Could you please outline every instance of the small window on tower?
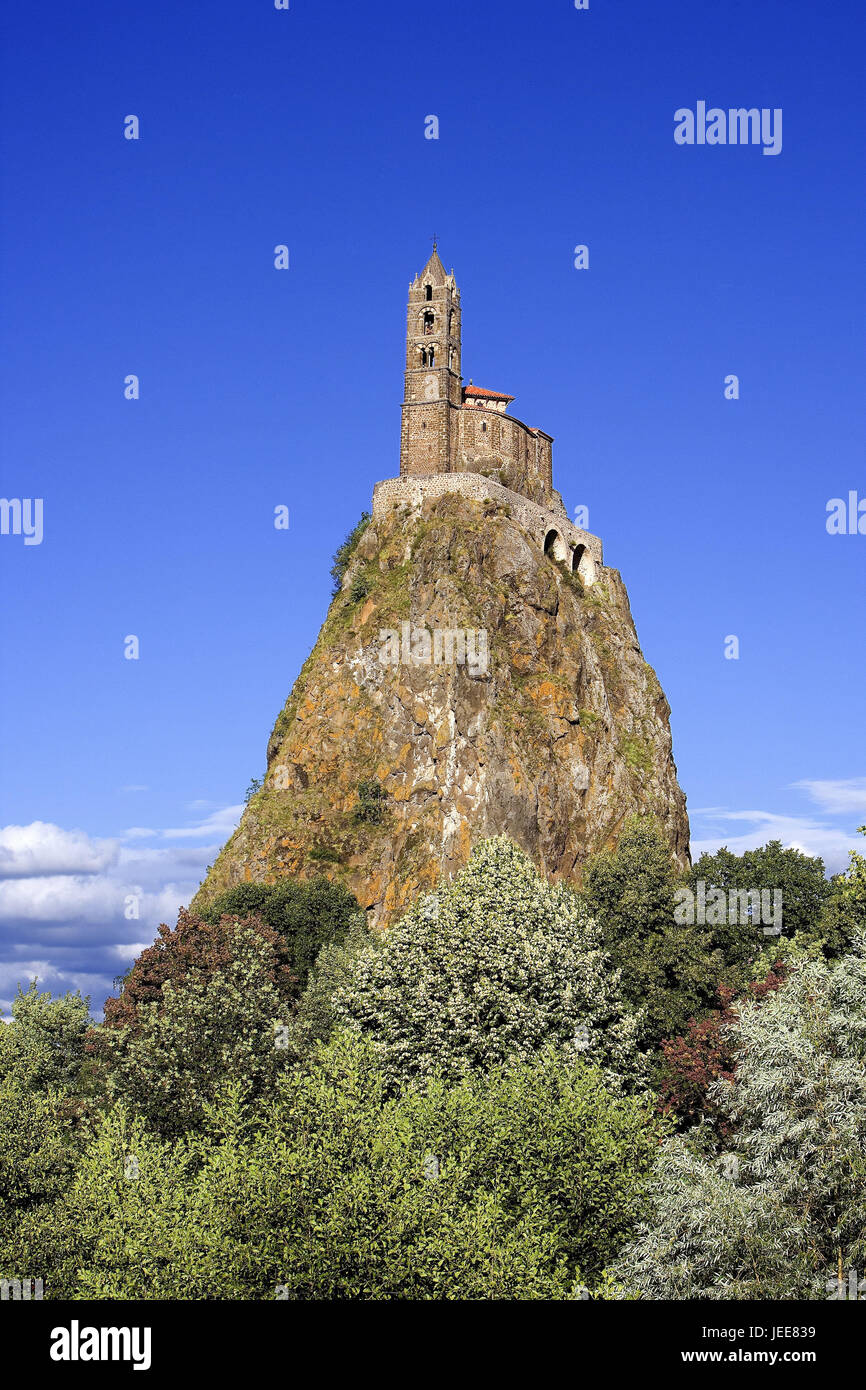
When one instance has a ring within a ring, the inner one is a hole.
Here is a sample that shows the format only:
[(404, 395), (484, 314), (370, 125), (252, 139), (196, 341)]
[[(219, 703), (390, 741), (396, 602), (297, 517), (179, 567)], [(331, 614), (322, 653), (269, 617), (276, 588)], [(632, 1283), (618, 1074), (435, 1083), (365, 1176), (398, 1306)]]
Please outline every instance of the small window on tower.
[(425, 288), (425, 297), (427, 301), (432, 300), (432, 285), (427, 284)]
[(487, 428), (487, 423), (486, 421), (482, 423), (482, 431), (486, 432)]
[(427, 310), (424, 315), (423, 324), (424, 334), (430, 334), (433, 332), (434, 322), (434, 312)]

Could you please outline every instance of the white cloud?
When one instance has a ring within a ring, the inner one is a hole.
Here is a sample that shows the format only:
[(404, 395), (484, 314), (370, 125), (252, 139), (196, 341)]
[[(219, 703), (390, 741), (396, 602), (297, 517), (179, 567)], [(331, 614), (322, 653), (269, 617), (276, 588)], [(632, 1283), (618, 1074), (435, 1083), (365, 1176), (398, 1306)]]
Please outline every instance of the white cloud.
[[(84, 878), (61, 876), (0, 881), (0, 928), (5, 924), (44, 923), (60, 927), (71, 923), (85, 923), (89, 927), (105, 928), (115, 924), (119, 926), (131, 921), (149, 924), (155, 929), (161, 921), (173, 922), (181, 905), (189, 902), (196, 890), (205, 866), (203, 862), (198, 877), (184, 880), (163, 882), (155, 889), (144, 889), (139, 879), (116, 873), (102, 877)], [(137, 898), (138, 918), (125, 918), (126, 900), (131, 897)], [(163, 867), (169, 871), (172, 862), (168, 859)]]
[[(809, 817), (788, 816), (761, 810), (723, 811), (715, 809), (706, 813), (706, 824), (702, 826), (700, 835), (692, 839), (691, 848), (693, 860), (704, 852), (713, 853), (724, 845), (733, 853), (742, 854), (745, 850), (757, 848), (774, 839), (780, 840), (785, 847), (796, 848), (808, 855), (822, 857), (828, 872), (833, 873), (847, 869), (849, 850), (864, 850), (863, 838)], [(728, 823), (748, 823), (751, 828), (735, 835), (711, 828), (714, 821)], [(691, 812), (692, 818), (697, 820), (699, 812)]]
[(159, 830), (145, 827), (131, 827), (124, 832), (124, 839), (156, 838), (175, 839), (200, 838), (204, 836), (215, 836), (222, 840), (228, 838), (236, 828), (244, 808), (242, 804), (215, 809), (211, 814), (192, 825)]
[(105, 921), (122, 914), (123, 899), (118, 882), (108, 876), (90, 877), (67, 875), (54, 875), (47, 877), (32, 877), (0, 881), (0, 921), (23, 921), (65, 922), (86, 917), (92, 920)]
[(205, 845), (153, 847), (138, 845), (123, 848), (120, 853), (116, 873), (125, 882), (141, 885), (145, 891), (156, 891), (171, 882), (187, 882), (194, 879), (197, 885), (207, 865), (219, 852), (220, 842)]
[(124, 962), (129, 964), (136, 959), (142, 952), (154, 943), (149, 940), (148, 941), (119, 944), (114, 945), (109, 949)]
[(25, 922), (61, 925), (79, 921), (94, 927), (126, 922), (125, 901), (130, 894), (139, 897), (139, 922), (154, 928), (162, 921), (174, 921), (179, 906), (190, 901), (209, 863), (218, 853), (219, 843), (185, 847), (162, 847), (120, 846), (117, 841), (92, 839), (80, 831), (66, 831), (55, 825), (36, 821), (25, 827), (7, 827), (0, 832), (0, 925)]
[[(174, 927), (180, 907), (190, 902), (210, 862), (216, 857), (221, 845), (116, 845), (108, 856), (98, 841), (89, 842), (79, 832), (70, 835), (56, 826), (21, 827), (33, 834), (14, 838), (18, 851), (11, 862), (19, 877), (0, 877), (0, 1007), (8, 1012), (16, 987), (38, 977), (40, 987), (57, 995), (73, 989), (88, 995), (98, 1017), (103, 1001), (113, 990), (113, 981), (153, 940), (162, 921)], [(75, 845), (77, 853), (34, 853), (39, 845), (70, 848)], [(56, 873), (59, 866), (73, 863), (84, 868), (82, 873)], [(139, 917), (124, 916), (130, 897), (135, 897)], [(46, 872), (22, 876), (22, 869), (40, 864)], [(104, 868), (95, 872), (100, 859)]]
[(793, 787), (805, 790), (822, 811), (831, 814), (837, 813), (858, 815), (866, 812), (866, 776), (851, 779), (823, 780), (804, 780), (793, 783)]
[[(159, 922), (176, 913), (179, 903), (190, 901), (209, 863), (218, 853), (220, 841), (194, 846), (163, 846), (121, 845), (118, 840), (95, 839), (78, 830), (68, 831), (50, 823), (35, 822), (27, 826), (9, 826), (0, 831), (0, 924), (17, 920), (61, 924), (74, 921), (97, 923), (124, 921), (124, 899), (132, 893), (141, 899), (140, 920)], [(160, 840), (167, 832), (157, 832)]]
[(65, 830), (54, 824), (36, 821), (26, 826), (9, 825), (0, 829), (0, 879), (20, 878), (49, 875), (85, 875), (102, 873), (118, 860), (119, 849), (118, 840), (93, 839), (80, 830)]
[(167, 829), (160, 832), (161, 838), (197, 838), (203, 835), (215, 835), (221, 838), (230, 836), (236, 828), (244, 809), (243, 803), (218, 809), (197, 824), (189, 827)]
[(29, 960), (16, 962), (14, 964), (0, 963), (0, 991), (5, 996), (13, 995), (19, 982), (24, 985), (34, 979), (41, 980), (55, 973), (54, 967), (46, 960)]
[[(99, 839), (43, 821), (0, 829), (0, 1006), (7, 1009), (17, 984), (38, 976), (42, 987), (58, 993), (77, 988), (91, 996), (95, 1011), (112, 988), (112, 981), (154, 938), (161, 922), (174, 926), (180, 906), (188, 905), (225, 838), (233, 831), (243, 807), (218, 808), (192, 826), (151, 832), (137, 826), (124, 844), (121, 839)], [(126, 917), (130, 898), (134, 898), (139, 916)], [(141, 841), (152, 837), (156, 842), (146, 846)], [(180, 838), (181, 844), (165, 843)]]

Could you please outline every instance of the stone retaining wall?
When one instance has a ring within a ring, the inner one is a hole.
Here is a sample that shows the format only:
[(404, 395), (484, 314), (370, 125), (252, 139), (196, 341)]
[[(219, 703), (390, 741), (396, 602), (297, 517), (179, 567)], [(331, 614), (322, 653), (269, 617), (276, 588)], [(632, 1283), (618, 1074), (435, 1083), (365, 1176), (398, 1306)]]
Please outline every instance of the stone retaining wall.
[(478, 473), (448, 473), (419, 477), (390, 478), (376, 483), (373, 494), (373, 516), (380, 516), (392, 506), (403, 504), (418, 508), (425, 499), (455, 493), (480, 501), (489, 498), (509, 507), (514, 518), (523, 529), (537, 538), (539, 546), (557, 559), (571, 563), (585, 583), (592, 584), (596, 578), (595, 568), (603, 565), (602, 539), (572, 525), (561, 501), (555, 510), (542, 507), (497, 482)]

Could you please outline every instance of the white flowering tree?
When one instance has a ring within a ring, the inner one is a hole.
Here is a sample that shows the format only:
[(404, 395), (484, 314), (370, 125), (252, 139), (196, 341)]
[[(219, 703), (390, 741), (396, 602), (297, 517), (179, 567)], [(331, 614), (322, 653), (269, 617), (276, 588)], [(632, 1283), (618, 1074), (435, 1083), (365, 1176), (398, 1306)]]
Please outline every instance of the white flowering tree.
[(652, 1212), (612, 1273), (622, 1285), (653, 1299), (825, 1299), (857, 1284), (866, 1298), (866, 935), (859, 935), (851, 952), (831, 966), (821, 959), (800, 958), (784, 986), (758, 1003), (741, 1003), (731, 1029), (738, 1057), (735, 1081), (715, 1083), (715, 1094), (734, 1129), (730, 1152), (702, 1157), (693, 1136), (669, 1141), (662, 1149), (654, 1182)]
[(333, 997), (337, 1023), (366, 1034), (374, 1043), (380, 1063), (393, 1086), (399, 1088), (438, 1073), (452, 1079), (499, 1064), (530, 1059), (543, 1047), (553, 1046), (570, 1059), (579, 1056), (599, 1066), (612, 1087), (643, 1085), (645, 1064), (636, 1047), (637, 1019), (621, 999), (619, 976), (601, 947), (599, 935), (576, 894), (565, 885), (545, 882), (528, 857), (506, 837), (497, 837), (477, 845), (466, 867), (437, 894), (423, 897), (402, 920), (360, 954)]

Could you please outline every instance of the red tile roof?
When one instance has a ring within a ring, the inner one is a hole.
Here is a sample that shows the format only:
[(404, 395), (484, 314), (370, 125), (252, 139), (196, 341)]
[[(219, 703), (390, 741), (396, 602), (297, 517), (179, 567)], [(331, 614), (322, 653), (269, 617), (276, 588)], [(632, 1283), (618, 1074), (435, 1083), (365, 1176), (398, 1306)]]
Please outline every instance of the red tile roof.
[(464, 396), (468, 396), (483, 397), (509, 401), (515, 399), (515, 397), (506, 393), (480, 388), (473, 385), (468, 385), (463, 388), (463, 392)]

